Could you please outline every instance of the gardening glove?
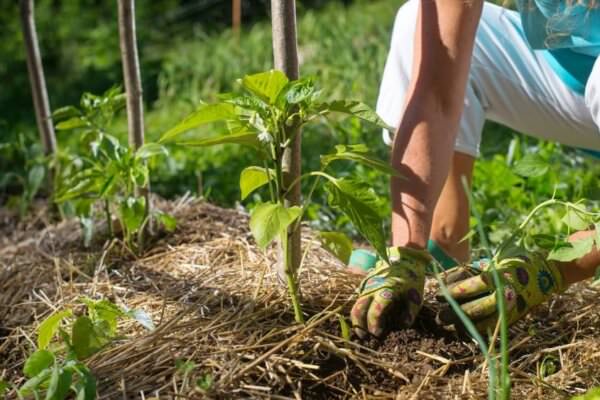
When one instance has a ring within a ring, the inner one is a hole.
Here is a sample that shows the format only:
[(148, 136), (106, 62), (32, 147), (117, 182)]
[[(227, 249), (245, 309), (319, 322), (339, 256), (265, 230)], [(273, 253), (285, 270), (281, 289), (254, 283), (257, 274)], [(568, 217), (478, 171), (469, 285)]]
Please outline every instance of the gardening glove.
[[(563, 292), (567, 286), (562, 275), (555, 262), (547, 260), (542, 253), (524, 252), (525, 254), (517, 257), (507, 258), (496, 262), (496, 269), (504, 289), (504, 296), (508, 325), (513, 324), (525, 315), (534, 307), (548, 300), (553, 294)], [(459, 266), (442, 273), (441, 278), (447, 287), (451, 297), (459, 303), (463, 311), (474, 323), (478, 331), (484, 333), (495, 328), (498, 318), (496, 287), (490, 265), (486, 260), (481, 260), (477, 269), (470, 266)], [(445, 324), (460, 324), (459, 318), (449, 306), (439, 313), (439, 320)], [(438, 299), (444, 299), (440, 289)]]
[(367, 332), (377, 337), (382, 336), (389, 325), (397, 325), (407, 327), (413, 323), (421, 307), (425, 277), (425, 269), (431, 258), (427, 251), (401, 247), (393, 247), (388, 249), (390, 264), (383, 260), (378, 261), (373, 271), (364, 279), (359, 288), (359, 297), (351, 310), (351, 321), (357, 335), (362, 338), (366, 336)]

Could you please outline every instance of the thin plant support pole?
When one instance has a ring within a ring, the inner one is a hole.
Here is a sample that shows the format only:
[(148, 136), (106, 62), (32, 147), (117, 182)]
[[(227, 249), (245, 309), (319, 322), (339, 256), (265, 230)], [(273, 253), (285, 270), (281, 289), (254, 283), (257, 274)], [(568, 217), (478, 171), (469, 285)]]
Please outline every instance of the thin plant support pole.
[(127, 108), (129, 139), (129, 143), (132, 148), (136, 149), (142, 146), (144, 142), (143, 105), (143, 95), (136, 37), (135, 12), (135, 0), (118, 0), (118, 10), (121, 58), (122, 58), (123, 74), (127, 98)]
[[(37, 35), (35, 24), (34, 11), (34, 0), (20, 0), (20, 12), (22, 29), (26, 51), (26, 55), (27, 65), (36, 119), (40, 137), (43, 146), (44, 154), (49, 155), (56, 153), (57, 147), (55, 133), (51, 117), (49, 102)], [(48, 179), (48, 188), (52, 190), (53, 173), (49, 170)]]
[[(144, 145), (144, 121), (143, 94), (140, 69), (136, 35), (135, 10), (135, 0), (118, 0), (118, 19), (120, 42), (120, 48), (123, 70), (123, 78), (125, 85), (127, 105), (128, 130), (129, 146), (136, 150)], [(150, 205), (149, 187), (136, 188), (140, 194), (144, 196), (146, 203), (146, 219), (150, 214), (151, 203)], [(139, 241), (141, 246), (143, 240), (143, 235), (140, 231)]]
[(236, 38), (239, 38), (241, 28), (242, 8), (242, 0), (232, 0), (232, 29), (234, 34)]
[[(275, 68), (282, 71), (293, 81), (299, 78), (299, 69), (297, 45), (296, 14), (295, 0), (272, 0), (271, 5), (274, 64)], [(279, 271), (280, 280), (284, 280), (280, 271), (291, 273), (295, 277), (299, 268), (302, 257), (300, 229), (300, 224), (293, 224), (287, 236), (287, 242), (285, 246), (280, 243), (279, 250)], [(280, 189), (285, 193), (288, 186), (301, 175), (301, 136), (299, 132), (294, 132), (295, 127), (286, 127), (286, 137), (295, 137), (290, 146), (283, 155), (284, 187)], [(295, 185), (288, 193), (286, 199), (286, 206), (301, 205), (301, 185)], [(288, 253), (286, 257), (286, 248)]]

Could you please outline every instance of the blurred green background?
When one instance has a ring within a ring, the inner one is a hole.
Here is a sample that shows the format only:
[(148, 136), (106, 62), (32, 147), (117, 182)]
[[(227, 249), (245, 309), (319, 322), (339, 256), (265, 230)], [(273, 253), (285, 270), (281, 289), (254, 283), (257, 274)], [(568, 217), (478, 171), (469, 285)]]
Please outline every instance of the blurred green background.
[[(231, 30), (231, 0), (138, 0), (136, 17), (146, 113), (146, 138), (153, 140), (193, 110), (200, 101), (213, 101), (217, 93), (231, 90), (237, 77), (271, 68), (272, 60), (268, 0), (243, 1), (243, 26), (239, 38)], [(597, 162), (558, 145), (527, 138), (498, 125), (487, 124), (484, 132), (483, 155), (476, 168), (474, 192), (478, 208), (494, 242), (501, 240), (532, 206), (554, 195), (572, 201), (582, 197), (599, 199), (595, 178), (599, 170)], [(298, 2), (299, 49), (302, 75), (315, 75), (328, 99), (357, 99), (374, 106), (386, 56), (395, 13), (401, 2), (397, 0), (360, 0), (350, 1), (314, 0)], [(122, 80), (119, 52), (116, 2), (101, 0), (37, 0), (36, 21), (52, 110), (78, 102), (83, 92), (101, 93)], [(17, 5), (14, 0), (0, 0), (0, 143), (0, 206), (23, 190), (18, 180), (8, 178), (9, 174), (25, 176), (39, 150)], [(239, 198), (238, 179), (240, 171), (255, 158), (248, 150), (233, 146), (209, 149), (171, 148), (171, 156), (153, 164), (152, 190), (167, 198), (190, 192), (227, 207), (234, 206)], [(331, 124), (319, 123), (304, 131), (304, 163), (318, 163), (318, 154), (330, 152), (336, 143), (365, 143), (382, 158), (387, 159), (389, 150), (382, 142), (380, 131), (355, 120), (341, 120)], [(511, 171), (512, 164), (530, 152), (536, 152), (551, 164), (549, 172), (541, 178), (521, 178)], [(319, 228), (349, 228), (346, 220), (336, 216), (326, 207), (321, 194), (308, 214)], [(370, 182), (377, 193), (389, 199), (387, 178), (358, 167), (351, 172)], [(57, 132), (60, 147), (77, 146), (77, 139), (69, 132)], [(116, 135), (126, 140), (126, 125), (122, 114), (114, 127)], [(348, 165), (341, 164), (339, 174), (350, 173)]]

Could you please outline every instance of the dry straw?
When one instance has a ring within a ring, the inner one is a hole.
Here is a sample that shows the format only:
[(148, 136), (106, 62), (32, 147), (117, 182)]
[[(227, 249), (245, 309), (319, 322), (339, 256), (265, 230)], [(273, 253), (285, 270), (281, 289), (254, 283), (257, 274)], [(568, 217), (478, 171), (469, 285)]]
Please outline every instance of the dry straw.
[[(234, 210), (226, 210), (195, 200), (185, 199), (175, 202), (157, 202), (157, 207), (174, 213), (180, 223), (175, 234), (159, 237), (144, 256), (136, 258), (117, 241), (91, 250), (82, 249), (76, 221), (47, 225), (42, 211), (24, 228), (15, 227), (11, 215), (0, 214), (0, 378), (16, 383), (22, 382), (21, 367), (35, 344), (35, 326), (52, 311), (62, 307), (76, 307), (79, 296), (104, 297), (131, 308), (142, 308), (151, 315), (158, 328), (150, 333), (128, 320), (119, 327), (124, 336), (86, 362), (99, 379), (99, 397), (108, 399), (193, 398), (269, 398), (277, 399), (386, 398), (407, 399), (486, 398), (486, 370), (474, 343), (430, 324), (436, 306), (431, 299), (434, 289), (429, 282), (429, 302), (415, 329), (391, 335), (384, 343), (347, 341), (341, 338), (338, 315), (347, 315), (359, 278), (345, 273), (341, 265), (320, 247), (306, 227), (303, 246), (309, 247), (301, 274), (306, 325), (295, 324), (285, 290), (278, 286), (272, 265), (275, 261), (274, 250), (264, 254), (256, 249), (247, 228), (247, 214)], [(559, 399), (600, 384), (600, 314), (598, 290), (581, 283), (511, 330), (511, 373), (514, 384), (513, 398)], [(192, 361), (196, 366), (188, 376), (177, 370), (176, 360)], [(211, 389), (204, 392), (196, 386), (197, 379), (213, 378)], [(551, 361), (558, 372), (543, 377)]]

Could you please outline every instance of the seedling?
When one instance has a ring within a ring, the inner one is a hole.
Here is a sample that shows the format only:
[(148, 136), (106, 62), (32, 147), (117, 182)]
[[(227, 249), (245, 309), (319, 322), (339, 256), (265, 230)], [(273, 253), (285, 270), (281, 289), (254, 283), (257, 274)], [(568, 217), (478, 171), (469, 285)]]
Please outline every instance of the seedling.
[(124, 105), (124, 95), (116, 88), (112, 88), (101, 96), (97, 96), (87, 93), (83, 95), (79, 108), (70, 106), (59, 109), (54, 114), (54, 120), (59, 121), (55, 128), (60, 131), (77, 130), (80, 134), (81, 152), (77, 155), (61, 155), (68, 163), (63, 161), (60, 175), (58, 180), (55, 201), (60, 204), (71, 203), (84, 229), (85, 243), (89, 244), (94, 231), (94, 214), (98, 205), (104, 215), (109, 236), (114, 238), (113, 221), (113, 214), (117, 215), (118, 225), (123, 232), (123, 237), (127, 245), (133, 249), (137, 246), (133, 239), (138, 238), (137, 248), (141, 247), (143, 231), (151, 218), (156, 218), (169, 230), (174, 230), (176, 222), (173, 217), (156, 210), (150, 216), (145, 197), (139, 194), (137, 188), (148, 186), (149, 178), (148, 160), (155, 156), (168, 156), (166, 148), (158, 143), (148, 143), (136, 150), (124, 145), (114, 136), (108, 133), (115, 115)]
[[(330, 175), (328, 167), (336, 160), (351, 160), (387, 174), (396, 174), (388, 164), (374, 157), (365, 145), (338, 145), (333, 153), (321, 156), (320, 168), (306, 173), (292, 181), (283, 170), (283, 155), (302, 126), (336, 112), (356, 117), (384, 128), (389, 128), (367, 105), (356, 101), (340, 101), (324, 102), (320, 100), (320, 92), (311, 78), (290, 81), (281, 71), (273, 70), (244, 77), (239, 82), (244, 90), (243, 94), (231, 93), (221, 95), (221, 102), (213, 104), (203, 104), (194, 112), (162, 136), (160, 143), (177, 140), (179, 144), (187, 146), (210, 146), (224, 144), (238, 144), (250, 147), (257, 151), (263, 163), (258, 166), (249, 166), (241, 172), (240, 185), (242, 200), (261, 187), (268, 187), (269, 201), (258, 203), (251, 212), (250, 227), (257, 244), (264, 249), (279, 237), (283, 244), (286, 280), (294, 310), (296, 321), (303, 322), (303, 316), (300, 305), (297, 272), (292, 269), (286, 237), (288, 228), (300, 223), (317, 187), (324, 182), (329, 204), (345, 213), (359, 231), (373, 246), (382, 258), (387, 259), (386, 248), (386, 238), (379, 209), (379, 199), (367, 184), (347, 177), (339, 178)], [(225, 126), (223, 134), (207, 138), (193, 139), (180, 139), (181, 134), (205, 124), (223, 122)], [(301, 206), (286, 206), (285, 199), (290, 190), (305, 180), (313, 180)], [(341, 234), (328, 234), (327, 241), (332, 244), (329, 248), (343, 258), (347, 252), (347, 240), (339, 239)]]
[(117, 325), (120, 318), (133, 318), (149, 330), (154, 328), (151, 318), (142, 310), (125, 310), (106, 300), (93, 300), (85, 297), (79, 300), (86, 307), (83, 315), (76, 316), (73, 310), (69, 308), (56, 311), (45, 319), (37, 328), (37, 350), (29, 356), (24, 365), (23, 372), (28, 379), (17, 391), (19, 398), (33, 395), (37, 400), (44, 392), (46, 399), (61, 400), (67, 398), (70, 392), (74, 393), (77, 399), (91, 400), (96, 398), (96, 380), (89, 369), (85, 364), (85, 360), (111, 343), (118, 336)]

